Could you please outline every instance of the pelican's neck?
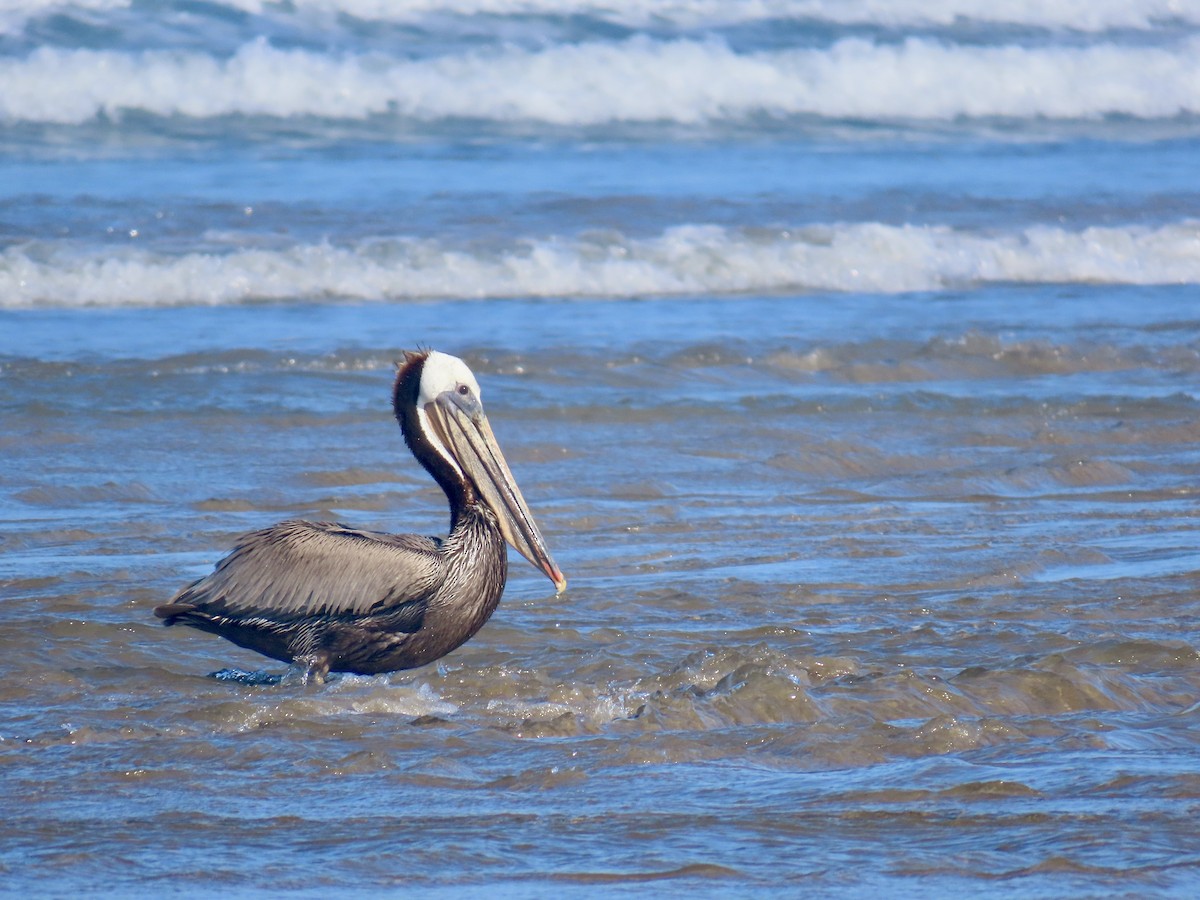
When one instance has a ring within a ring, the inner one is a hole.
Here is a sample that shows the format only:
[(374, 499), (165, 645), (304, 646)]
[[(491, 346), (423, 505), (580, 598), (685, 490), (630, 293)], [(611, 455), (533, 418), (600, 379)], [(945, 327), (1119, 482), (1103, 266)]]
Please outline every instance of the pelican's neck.
[(477, 503), (475, 491), (462, 475), (434, 446), (424, 429), (417, 411), (419, 400), (422, 369), (428, 354), (406, 354), (406, 360), (399, 368), (393, 391), (393, 410), (400, 427), (406, 444), (416, 459), (438, 484), (446, 495), (450, 510), (450, 528), (452, 532), (457, 528), (467, 508)]
[(485, 572), (490, 572), (493, 579), (497, 577), (501, 589), (506, 576), (507, 556), (507, 547), (494, 514), (484, 503), (472, 502), (461, 509), (449, 534), (442, 544), (442, 551), (450, 561), (450, 579), (466, 582)]

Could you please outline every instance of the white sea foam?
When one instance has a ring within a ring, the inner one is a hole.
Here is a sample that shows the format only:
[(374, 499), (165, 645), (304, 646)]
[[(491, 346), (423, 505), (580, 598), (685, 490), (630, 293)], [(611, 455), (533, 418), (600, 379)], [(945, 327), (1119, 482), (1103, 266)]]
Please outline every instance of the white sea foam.
[[(690, 28), (710, 28), (762, 21), (807, 21), (851, 25), (877, 25), (886, 27), (949, 26), (965, 22), (1014, 25), (1093, 32), (1115, 29), (1148, 29), (1164, 23), (1200, 23), (1200, 0), (997, 0), (715, 0), (405, 0), (294, 0), (287, 4), (265, 0), (229, 0), (213, 5), (256, 15), (349, 16), (360, 20), (405, 23), (433, 17), (479, 15), (564, 18), (585, 17), (635, 28), (667, 24)], [(132, 0), (0, 0), (0, 33), (15, 33), (28, 21), (53, 13), (81, 10), (102, 12), (129, 9)]]
[(426, 121), (450, 117), (579, 125), (619, 122), (704, 123), (757, 115), (943, 119), (959, 117), (1013, 117), (1088, 118), (1115, 114), (1154, 118), (1200, 113), (1200, 38), (1168, 48), (1104, 44), (1082, 47), (957, 46), (921, 38), (890, 45), (849, 38), (826, 49), (739, 53), (721, 41), (659, 41), (637, 38), (622, 42), (554, 46), (538, 51), (510, 48), (420, 60), (278, 49), (261, 40), (245, 45), (229, 59), (182, 51), (120, 52), (42, 48), (22, 59), (0, 61), (0, 121), (78, 123), (135, 109), (156, 115), (205, 118), (227, 115), (353, 119), (389, 114)]
[(145, 250), (81, 253), (66, 245), (44, 244), (8, 248), (0, 257), (0, 308), (36, 307), (219, 304), (296, 299), (408, 300), (503, 297), (601, 297), (795, 291), (898, 292), (960, 288), (998, 282), (1144, 284), (1200, 284), (1200, 221), (1184, 221), (1157, 227), (1095, 227), (1073, 230), (1040, 226), (999, 234), (962, 231), (942, 226), (896, 226), (868, 223), (807, 227), (793, 231), (747, 231), (707, 225), (678, 226), (650, 239), (635, 240), (613, 235), (518, 242), (503, 251), (474, 252), (411, 239), (377, 239), (346, 247), (317, 243), (276, 250), (232, 249), (225, 253), (161, 254)]

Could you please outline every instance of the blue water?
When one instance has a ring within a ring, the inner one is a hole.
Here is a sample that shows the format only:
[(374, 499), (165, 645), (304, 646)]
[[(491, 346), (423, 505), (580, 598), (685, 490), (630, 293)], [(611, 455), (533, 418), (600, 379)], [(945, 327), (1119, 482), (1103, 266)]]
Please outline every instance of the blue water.
[[(0, 13), (0, 763), (10, 810), (0, 845), (0, 893), (392, 894), (847, 894), (972, 893), (1002, 896), (1193, 896), (1200, 879), (1193, 824), (1198, 793), (1200, 373), (1200, 3), (1103, 0), (1084, 7), (1000, 2), (589, 3), (585, 0), (208, 3), (49, 0)], [(406, 452), (388, 410), (393, 363), (415, 345), (460, 354), (477, 374), (497, 437), (571, 587), (559, 598), (515, 555), (502, 607), (470, 643), (425, 669), (309, 687), (213, 681), (210, 671), (282, 669), (212, 635), (160, 627), (150, 610), (211, 569), (240, 533), (295, 516), (431, 535), (445, 530), (445, 500)]]

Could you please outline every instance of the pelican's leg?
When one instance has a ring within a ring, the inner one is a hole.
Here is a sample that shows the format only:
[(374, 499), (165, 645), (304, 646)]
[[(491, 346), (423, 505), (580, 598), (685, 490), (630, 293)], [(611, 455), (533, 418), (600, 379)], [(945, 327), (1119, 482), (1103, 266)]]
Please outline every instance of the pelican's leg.
[(321, 685), (325, 683), (330, 669), (330, 660), (327, 653), (319, 652), (295, 657), (284, 680), (285, 683), (297, 683), (303, 685)]

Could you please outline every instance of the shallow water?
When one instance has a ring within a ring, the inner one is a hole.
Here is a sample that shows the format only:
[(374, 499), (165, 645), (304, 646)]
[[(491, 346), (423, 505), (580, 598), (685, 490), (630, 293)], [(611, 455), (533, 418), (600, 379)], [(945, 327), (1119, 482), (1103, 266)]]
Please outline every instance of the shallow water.
[[(458, 3), (388, 9), (369, 2), (188, 4), (91, 0), (0, 13), (0, 763), (5, 797), (0, 893), (462, 894), (809, 893), (817, 895), (1192, 896), (1200, 885), (1200, 704), (1200, 402), (1200, 255), (1195, 4), (1106, 1), (1083, 10), (1005, 2), (708, 4)], [(500, 610), (472, 641), (431, 667), (383, 676), (261, 686), (206, 677), (223, 668), (282, 675), (283, 667), (206, 633), (161, 627), (150, 610), (215, 564), (240, 533), (295, 516), (435, 535), (446, 528), (445, 499), (405, 450), (388, 406), (394, 359), (418, 344), (462, 355), (478, 375), (493, 428), (570, 587), (563, 596), (516, 556)], [(338, 78), (340, 104), (317, 88)]]
[[(568, 313), (587, 328), (559, 330), (539, 302), (432, 304), (418, 307), (310, 306), (167, 310), (147, 322), (139, 313), (56, 313), (66, 360), (10, 361), (4, 369), (8, 459), (4, 480), (3, 758), (12, 808), (4, 861), (15, 883), (86, 886), (313, 890), (501, 884), (516, 892), (643, 884), (748, 890), (806, 883), (816, 891), (990, 886), (1022, 894), (1185, 891), (1196, 875), (1189, 839), (1197, 794), (1197, 434), (1194, 396), (1200, 323), (1176, 290), (1114, 292), (1110, 308), (1052, 290), (980, 292), (943, 303), (929, 297), (859, 298), (859, 326), (846, 336), (825, 298), (576, 303)], [(149, 608), (210, 566), (240, 531), (296, 514), (433, 533), (444, 527), (444, 502), (404, 451), (386, 406), (392, 359), (400, 349), (375, 337), (399, 324), (431, 335), (466, 316), (489, 341), (458, 347), (480, 376), (497, 434), (571, 584), (561, 598), (521, 562), (498, 613), (474, 640), (432, 668), (375, 678), (343, 677), (325, 687), (251, 687), (204, 678), (220, 667), (263, 668), (265, 661), (209, 635), (157, 628)], [(104, 347), (118, 332), (131, 348), (166, 332), (190, 335), (186, 353), (116, 358)], [(888, 321), (952, 310), (900, 339)], [(255, 337), (220, 349), (203, 347), (206, 332)], [(271, 333), (286, 333), (290, 353), (262, 347)], [(1038, 320), (1043, 303), (1055, 306), (1055, 324)], [(622, 333), (642, 312), (636, 340)], [(515, 339), (501, 323), (526, 322)]]

